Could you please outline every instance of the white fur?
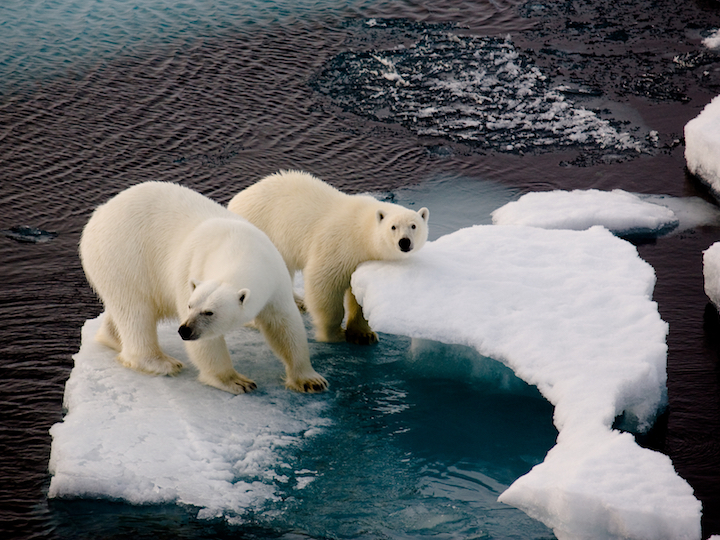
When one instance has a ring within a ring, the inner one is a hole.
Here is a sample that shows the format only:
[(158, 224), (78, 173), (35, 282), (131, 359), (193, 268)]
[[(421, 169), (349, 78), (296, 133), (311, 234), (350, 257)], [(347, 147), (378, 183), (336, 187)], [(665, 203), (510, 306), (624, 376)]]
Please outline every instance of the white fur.
[(127, 367), (151, 374), (177, 374), (183, 364), (161, 351), (155, 326), (160, 319), (175, 318), (182, 321), (179, 332), (185, 341), (189, 357), (199, 370), (199, 379), (204, 383), (232, 393), (246, 392), (255, 388), (255, 383), (235, 372), (223, 335), (254, 319), (274, 352), (285, 362), (287, 387), (302, 391), (320, 391), (328, 385), (311, 367), (306, 333), (292, 294), (292, 285), (281, 256), (265, 234), (249, 223), (211, 200), (189, 189), (171, 183), (147, 182), (127, 189), (96, 209), (85, 228), (80, 243), (80, 256), (88, 280), (104, 303), (106, 315), (95, 339), (118, 351), (118, 360)]
[[(305, 289), (305, 302), (312, 317), (318, 341), (346, 341), (365, 344), (377, 341), (377, 336), (370, 328), (350, 288), (350, 278), (358, 264), (370, 260), (394, 260), (404, 258), (424, 246), (428, 233), (428, 210), (423, 208), (416, 212), (395, 204), (379, 201), (368, 195), (347, 195), (310, 174), (297, 171), (285, 171), (268, 176), (239, 193), (230, 201), (228, 208), (247, 219), (266, 233), (280, 251), (291, 274), (298, 270), (303, 270)], [(344, 315), (344, 300), (347, 305), (348, 318), (346, 331), (341, 328)]]

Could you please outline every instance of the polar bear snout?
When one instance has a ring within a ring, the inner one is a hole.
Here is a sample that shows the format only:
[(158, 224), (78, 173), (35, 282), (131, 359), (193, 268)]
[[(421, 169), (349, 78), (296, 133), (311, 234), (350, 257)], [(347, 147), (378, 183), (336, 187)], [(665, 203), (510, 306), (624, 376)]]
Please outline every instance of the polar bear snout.
[(399, 249), (403, 252), (408, 252), (412, 250), (412, 241), (409, 237), (404, 237), (399, 240), (398, 245)]
[(179, 327), (178, 332), (181, 338), (185, 341), (190, 341), (197, 340), (200, 336), (196, 329), (186, 323), (184, 323)]

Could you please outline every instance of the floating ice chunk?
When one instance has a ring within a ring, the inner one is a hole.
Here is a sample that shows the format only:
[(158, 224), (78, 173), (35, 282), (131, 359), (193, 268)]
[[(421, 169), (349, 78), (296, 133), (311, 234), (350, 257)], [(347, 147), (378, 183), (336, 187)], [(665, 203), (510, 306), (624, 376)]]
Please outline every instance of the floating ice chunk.
[(502, 361), (525, 381), (536, 386), (555, 407), (554, 422), (559, 431), (557, 443), (543, 462), (515, 482), (500, 497), (501, 501), (517, 507), (551, 527), (559, 538), (700, 538), (700, 504), (689, 485), (676, 474), (668, 457), (638, 446), (631, 435), (611, 429), (618, 415), (633, 419), (638, 430), (647, 429), (666, 400), (666, 337), (668, 329), (651, 298), (655, 280), (654, 270), (638, 257), (635, 247), (598, 226), (585, 231), (548, 230), (526, 227), (474, 226), (430, 242), (414, 258), (401, 262), (371, 262), (361, 265), (353, 275), (351, 286), (374, 330), (474, 347), (480, 354)]
[(16, 226), (9, 229), (1, 230), (0, 233), (7, 237), (23, 243), (45, 243), (52, 240), (58, 236), (58, 232), (46, 231), (37, 228), (26, 226)]
[(704, 108), (698, 116), (688, 122), (684, 127), (685, 141), (685, 157), (687, 166), (691, 173), (697, 176), (709, 185), (716, 195), (720, 195), (720, 96), (717, 96)]
[(711, 35), (702, 40), (702, 44), (709, 49), (720, 49), (720, 29), (714, 31)]
[(706, 294), (716, 308), (720, 309), (720, 242), (714, 244), (704, 251), (703, 256), (704, 289)]
[(521, 225), (552, 229), (584, 230), (596, 225), (603, 226), (620, 236), (655, 235), (665, 234), (678, 227), (679, 221), (674, 212), (667, 207), (643, 200), (636, 195), (618, 189), (611, 191), (591, 190), (536, 192), (527, 193), (518, 200), (507, 204), (492, 213), (493, 223), (500, 225)]
[(523, 510), (529, 515), (553, 529), (558, 539), (646, 539), (687, 540), (700, 538), (700, 503), (694, 498), (692, 488), (675, 474), (670, 458), (663, 454), (646, 450), (637, 445), (632, 435), (610, 430), (588, 432), (588, 433), (561, 434), (555, 447), (551, 449), (543, 463), (515, 482), (498, 499)]
[[(245, 330), (226, 336), (230, 352), (242, 347), (244, 359), (260, 389), (252, 394), (233, 396), (198, 383), (194, 367), (188, 362), (179, 376), (171, 378), (146, 376), (120, 366), (114, 359), (115, 353), (95, 342), (93, 338), (100, 322), (98, 318), (85, 322), (81, 350), (74, 356), (75, 366), (66, 385), (64, 405), (67, 410), (64, 420), (50, 428), (53, 439), (49, 468), (52, 476), (48, 497), (107, 497), (139, 504), (172, 502), (200, 507), (199, 518), (242, 516), (244, 511), (258, 509), (277, 498), (278, 483), (306, 487), (314, 478), (312, 471), (302, 470), (292, 477), (292, 463), (287, 463), (286, 447), (299, 447), (329, 423), (324, 414), (325, 403), (308, 396), (287, 391), (281, 383), (283, 367), (267, 348), (258, 332)], [(160, 340), (164, 350), (179, 359), (186, 358), (175, 324), (159, 325)]]

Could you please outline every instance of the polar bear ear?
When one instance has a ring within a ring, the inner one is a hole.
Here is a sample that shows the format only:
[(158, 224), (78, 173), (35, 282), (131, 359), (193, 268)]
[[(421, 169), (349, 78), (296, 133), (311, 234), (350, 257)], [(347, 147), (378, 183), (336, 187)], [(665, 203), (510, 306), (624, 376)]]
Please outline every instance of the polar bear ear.
[(422, 219), (427, 223), (429, 216), (429, 211), (426, 207), (422, 207), (418, 212)]
[(384, 218), (384, 212), (381, 210), (377, 210), (376, 214), (376, 218), (379, 224)]
[(201, 281), (193, 278), (189, 280), (191, 281), (190, 282), (191, 290), (194, 291), (201, 283)]
[(245, 289), (240, 289), (238, 292), (238, 298), (240, 305), (242, 305), (246, 302), (248, 297), (250, 293), (249, 289), (243, 288)]

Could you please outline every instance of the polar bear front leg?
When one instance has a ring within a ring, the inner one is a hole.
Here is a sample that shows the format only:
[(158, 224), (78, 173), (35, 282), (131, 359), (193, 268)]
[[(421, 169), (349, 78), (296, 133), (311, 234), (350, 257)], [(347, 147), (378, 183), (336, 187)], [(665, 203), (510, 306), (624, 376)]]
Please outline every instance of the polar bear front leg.
[(348, 315), (347, 326), (345, 336), (347, 342), (355, 344), (364, 345), (374, 344), (378, 342), (378, 336), (371, 328), (363, 315), (361, 307), (357, 301), (350, 288), (347, 288), (345, 295), (345, 303)]
[(189, 357), (199, 370), (199, 380), (203, 383), (233, 394), (247, 393), (257, 388), (255, 382), (238, 373), (234, 368), (224, 338), (220, 336), (215, 338), (203, 339), (185, 342)]
[(292, 304), (287, 310), (269, 305), (255, 319), (257, 325), (262, 332), (268, 344), (275, 354), (284, 362), (286, 370), (285, 384), (287, 388), (302, 392), (320, 392), (325, 390), (328, 386), (326, 379), (317, 373), (313, 368), (310, 361), (307, 337), (299, 311)]

